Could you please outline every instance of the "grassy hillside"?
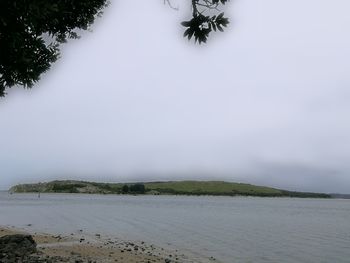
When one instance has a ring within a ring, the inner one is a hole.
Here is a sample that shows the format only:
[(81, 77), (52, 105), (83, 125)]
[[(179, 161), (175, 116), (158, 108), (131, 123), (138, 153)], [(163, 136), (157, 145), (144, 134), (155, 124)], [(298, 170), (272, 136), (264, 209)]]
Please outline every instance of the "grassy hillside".
[(157, 191), (161, 193), (188, 194), (194, 194), (199, 195), (203, 194), (208, 195), (273, 195), (282, 195), (282, 191), (277, 189), (266, 187), (258, 186), (247, 184), (234, 183), (219, 181), (176, 181), (172, 182), (164, 182), (146, 183), (146, 189)]
[(294, 192), (267, 187), (248, 184), (235, 183), (219, 181), (179, 181), (163, 182), (129, 183), (102, 183), (78, 181), (52, 181), (52, 182), (33, 184), (27, 184), (17, 185), (11, 188), (10, 191), (18, 193), (32, 192), (61, 193), (83, 193), (106, 194), (166, 194), (189, 195), (213, 195), (234, 196), (238, 195), (249, 196), (283, 197), (307, 197), (330, 198), (330, 195), (319, 193), (314, 193)]

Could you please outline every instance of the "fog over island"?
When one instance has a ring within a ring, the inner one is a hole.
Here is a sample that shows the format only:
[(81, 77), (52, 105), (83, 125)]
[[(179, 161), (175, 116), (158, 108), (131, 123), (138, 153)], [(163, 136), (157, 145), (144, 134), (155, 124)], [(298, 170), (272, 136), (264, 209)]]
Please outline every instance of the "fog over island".
[(84, 33), (80, 40), (71, 41), (64, 46), (61, 58), (32, 90), (12, 89), (0, 103), (0, 189), (6, 189), (17, 183), (45, 181), (56, 179), (77, 179), (115, 182), (190, 179), (203, 179), (245, 182), (301, 191), (350, 193), (350, 103), (350, 31), (349, 0), (299, 0), (289, 1), (269, 0), (232, 0), (225, 11), (231, 22), (226, 32), (213, 36), (207, 45), (198, 46), (182, 38), (182, 29), (179, 23), (186, 18), (190, 8), (188, 0), (173, 1), (181, 10), (176, 11), (163, 4), (163, 0), (151, 1), (131, 1), (113, 1), (104, 14), (94, 25), (92, 33)]

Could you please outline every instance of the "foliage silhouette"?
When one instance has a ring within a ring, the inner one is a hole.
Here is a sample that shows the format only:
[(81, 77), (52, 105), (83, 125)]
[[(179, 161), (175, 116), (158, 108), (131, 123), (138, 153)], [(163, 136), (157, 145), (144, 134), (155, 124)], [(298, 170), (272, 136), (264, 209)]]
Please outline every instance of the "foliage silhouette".
[(64, 42), (69, 38), (78, 38), (77, 30), (86, 30), (93, 22), (107, 4), (107, 0), (29, 0), (0, 0), (0, 96), (4, 96), (6, 88), (10, 88), (16, 85), (20, 85), (29, 88), (38, 80), (41, 74), (49, 69), (52, 63), (58, 59), (59, 55), (59, 44)]
[[(108, 0), (13, 0), (0, 0), (0, 97), (4, 96), (6, 89), (18, 85), (27, 88), (31, 88), (39, 79), (42, 73), (46, 72), (50, 67), (59, 57), (59, 45), (69, 39), (79, 38), (78, 31), (88, 29), (95, 19), (108, 4)], [(183, 36), (190, 38), (194, 37), (195, 41), (200, 44), (207, 41), (209, 33), (216, 30), (223, 31), (223, 27), (226, 27), (229, 22), (223, 13), (216, 15), (209, 15), (205, 16), (204, 13), (216, 13), (219, 5), (225, 4), (228, 0), (190, 0), (192, 4), (192, 12), (193, 18), (181, 24), (187, 28)], [(170, 0), (165, 0), (171, 6)]]
[[(229, 24), (229, 20), (225, 17), (223, 12), (217, 15), (217, 11), (219, 11), (218, 6), (226, 4), (228, 0), (191, 0), (192, 4), (192, 20), (182, 22), (181, 25), (187, 28), (184, 33), (184, 37), (186, 37), (190, 40), (194, 36), (195, 42), (202, 43), (206, 43), (209, 35), (213, 31), (219, 31), (223, 32), (225, 27)], [(209, 15), (204, 15), (205, 13), (209, 13)]]

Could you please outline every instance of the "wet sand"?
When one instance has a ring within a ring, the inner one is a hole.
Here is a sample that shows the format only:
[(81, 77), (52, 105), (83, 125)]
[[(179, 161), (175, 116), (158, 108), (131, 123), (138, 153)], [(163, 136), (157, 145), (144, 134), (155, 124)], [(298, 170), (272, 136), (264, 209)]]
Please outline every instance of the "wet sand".
[(20, 234), (31, 234), (37, 245), (37, 249), (41, 259), (48, 259), (49, 262), (126, 262), (131, 263), (142, 262), (146, 263), (155, 262), (194, 262), (183, 255), (175, 253), (170, 253), (161, 248), (141, 242), (132, 242), (104, 237), (97, 234), (93, 237), (84, 235), (82, 231), (78, 234), (72, 234), (68, 236), (54, 235), (39, 233), (32, 233), (11, 227), (0, 227), (0, 237), (7, 235)]

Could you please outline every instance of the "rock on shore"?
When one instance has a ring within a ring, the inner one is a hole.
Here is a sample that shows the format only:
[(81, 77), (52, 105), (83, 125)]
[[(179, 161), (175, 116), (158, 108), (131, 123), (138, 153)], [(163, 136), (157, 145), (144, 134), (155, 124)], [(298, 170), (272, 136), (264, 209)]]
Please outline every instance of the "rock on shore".
[(37, 261), (32, 261), (38, 259), (37, 257), (33, 258), (32, 255), (37, 252), (36, 247), (36, 243), (31, 235), (14, 234), (16, 235), (7, 235), (0, 238), (0, 262), (6, 263), (19, 262), (39, 262)]

